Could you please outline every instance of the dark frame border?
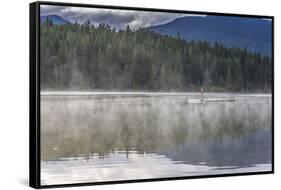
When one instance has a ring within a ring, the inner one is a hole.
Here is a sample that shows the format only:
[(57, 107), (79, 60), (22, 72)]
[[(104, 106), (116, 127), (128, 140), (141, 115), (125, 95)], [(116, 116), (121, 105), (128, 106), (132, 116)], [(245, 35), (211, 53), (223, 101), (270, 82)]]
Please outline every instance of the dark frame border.
[[(65, 3), (57, 2), (37, 1), (39, 2), (30, 3), (29, 33), (30, 37), (30, 59), (29, 94), (29, 171), (29, 186), (35, 188), (49, 188), (83, 186), (96, 185), (129, 183), (174, 180), (221, 177), (238, 176), (269, 174), (274, 174), (274, 16), (239, 14), (229, 13), (207, 12), (195, 11), (162, 9), (134, 7), (115, 6), (105, 5), (97, 5), (74, 3)], [(191, 14), (202, 14), (222, 16), (234, 16), (253, 18), (263, 18), (272, 20), (272, 53), (271, 57), (272, 61), (272, 140), (271, 144), (272, 150), (272, 166), (271, 171), (253, 172), (249, 172), (226, 174), (201, 175), (197, 176), (168, 177), (164, 178), (138, 179), (127, 180), (109, 181), (98, 182), (80, 183), (49, 185), (41, 185), (40, 170), (40, 105), (40, 5), (68, 6), (75, 7), (102, 8), (109, 9), (130, 10), (141, 11), (174, 13)]]

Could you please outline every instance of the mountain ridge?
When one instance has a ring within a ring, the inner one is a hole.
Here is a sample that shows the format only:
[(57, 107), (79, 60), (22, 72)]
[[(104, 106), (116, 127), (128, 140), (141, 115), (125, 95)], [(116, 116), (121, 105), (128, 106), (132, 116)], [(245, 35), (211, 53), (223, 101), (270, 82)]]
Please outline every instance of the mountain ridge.
[(188, 41), (206, 41), (210, 43), (218, 42), (223, 44), (229, 47), (238, 47), (243, 48), (245, 47), (249, 50), (253, 52), (258, 52), (270, 55), (272, 50), (271, 43), (272, 39), (271, 34), (272, 34), (271, 27), (271, 21), (265, 20), (266, 19), (254, 18), (237, 17), (229, 16), (208, 16), (201, 17), (203, 16), (190, 16), (177, 18), (172, 21), (165, 24), (157, 25), (149, 27), (150, 30), (158, 33), (170, 35), (174, 36), (179, 35)]
[[(220, 16), (208, 15), (206, 16), (189, 16), (177, 18), (167, 23), (148, 27), (151, 31), (163, 34), (174, 36), (180, 35), (183, 38), (188, 41), (205, 41), (209, 43), (220, 43), (228, 47), (234, 47), (245, 48), (252, 52), (257, 52), (268, 55), (271, 55), (272, 51), (272, 32), (271, 21), (265, 19), (257, 18), (251, 18), (228, 16)], [(55, 24), (59, 25), (63, 24), (72, 23), (64, 18), (56, 14), (51, 14), (47, 15), (40, 16), (41, 22), (46, 22), (48, 18)]]
[(43, 22), (47, 22), (45, 21), (50, 20), (54, 23), (52, 24), (59, 24), (57, 25), (64, 24), (71, 23), (71, 22), (56, 14), (49, 14), (51, 15), (46, 15), (40, 16), (40, 21)]

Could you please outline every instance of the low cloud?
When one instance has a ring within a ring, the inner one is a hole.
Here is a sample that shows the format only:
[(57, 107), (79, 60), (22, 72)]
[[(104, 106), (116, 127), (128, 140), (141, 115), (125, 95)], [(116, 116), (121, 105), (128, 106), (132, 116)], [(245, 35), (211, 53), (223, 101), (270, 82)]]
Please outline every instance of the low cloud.
[(169, 22), (175, 19), (180, 17), (191, 16), (205, 16), (203, 15), (197, 15), (185, 14), (171, 13), (155, 12), (143, 11), (123, 10), (119, 10), (99, 8), (89, 8), (61, 6), (45, 5), (41, 5), (41, 10), (40, 8), (41, 15), (45, 15), (56, 14), (71, 22), (77, 21), (79, 23), (83, 23), (88, 20), (93, 24), (97, 25), (102, 22), (106, 23), (110, 25), (119, 29), (124, 28), (128, 25), (132, 28), (147, 27), (155, 25), (164, 24)]

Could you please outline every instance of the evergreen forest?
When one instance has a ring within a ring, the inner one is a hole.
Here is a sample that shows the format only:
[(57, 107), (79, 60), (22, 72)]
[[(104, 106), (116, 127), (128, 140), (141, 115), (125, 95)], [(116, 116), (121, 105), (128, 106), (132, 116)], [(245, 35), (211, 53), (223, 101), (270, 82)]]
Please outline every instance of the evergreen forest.
[(205, 91), (214, 92), (271, 92), (272, 76), (272, 57), (256, 52), (251, 52), (244, 48), (234, 47), (230, 48), (218, 43), (209, 43), (202, 41), (186, 41), (179, 34), (175, 36), (163, 35), (151, 31), (147, 28), (131, 29), (128, 25), (126, 29), (118, 30), (104, 23), (100, 23), (99, 26), (94, 26), (88, 21), (83, 24), (74, 23), (60, 24), (62, 25), (53, 24), (50, 19), (40, 24), (40, 70), (41, 90), (64, 90), (97, 91), (144, 91), (155, 92), (168, 91), (187, 92), (198, 91), (202, 85)]

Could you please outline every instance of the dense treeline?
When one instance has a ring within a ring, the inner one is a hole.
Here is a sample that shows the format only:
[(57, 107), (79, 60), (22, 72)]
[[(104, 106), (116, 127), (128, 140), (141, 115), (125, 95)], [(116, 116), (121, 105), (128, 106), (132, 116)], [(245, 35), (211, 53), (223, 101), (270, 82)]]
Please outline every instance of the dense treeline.
[(72, 24), (56, 25), (48, 20), (41, 24), (41, 88), (44, 90), (125, 90), (136, 91), (140, 90), (145, 91), (192, 91), (197, 90), (202, 84), (207, 91), (263, 92), (269, 92), (271, 89), (271, 78), (272, 74), (271, 57), (262, 55), (258, 53), (249, 52), (245, 49), (235, 48), (227, 48), (222, 45), (217, 43), (211, 44), (204, 42), (188, 42), (179, 36), (175, 37), (157, 34), (146, 29), (131, 30), (129, 26), (123, 30), (118, 30), (102, 23), (97, 28), (88, 22), (81, 24)]

